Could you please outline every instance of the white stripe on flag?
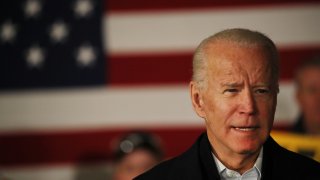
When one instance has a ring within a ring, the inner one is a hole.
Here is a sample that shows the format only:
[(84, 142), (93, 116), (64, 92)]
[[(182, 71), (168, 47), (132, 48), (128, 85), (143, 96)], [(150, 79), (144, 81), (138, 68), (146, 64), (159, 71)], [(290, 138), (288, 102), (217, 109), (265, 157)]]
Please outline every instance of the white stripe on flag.
[[(73, 129), (84, 129), (104, 127), (110, 128), (115, 127), (145, 127), (174, 126), (201, 126), (204, 122), (193, 112), (187, 86), (152, 86), (152, 87), (108, 88), (96, 88), (80, 90), (50, 91), (36, 91), (20, 93), (2, 93), (0, 96), (1, 132), (30, 130), (35, 131)], [(289, 123), (293, 120), (297, 113), (297, 109), (293, 93), (294, 88), (292, 83), (281, 83), (276, 119)]]
[(319, 34), (320, 30), (320, 5), (310, 5), (298, 5), (258, 7), (220, 9), (175, 11), (153, 12), (141, 12), (115, 13), (107, 14), (104, 24), (104, 29), (107, 34), (104, 39), (107, 49), (112, 55), (116, 54), (162, 52), (167, 53), (171, 52), (188, 51), (192, 51), (198, 44), (200, 40), (210, 35), (223, 29), (237, 27), (248, 28), (260, 31), (266, 34), (280, 46), (320, 45), (320, 38)]
[(4, 168), (0, 168), (0, 180), (6, 180), (4, 179), (13, 180), (66, 180), (89, 179), (93, 180), (98, 179), (103, 179), (108, 180), (112, 174), (112, 165), (109, 163), (92, 163), (88, 165), (83, 164), (73, 165), (75, 164), (53, 165), (29, 166), (20, 167)]

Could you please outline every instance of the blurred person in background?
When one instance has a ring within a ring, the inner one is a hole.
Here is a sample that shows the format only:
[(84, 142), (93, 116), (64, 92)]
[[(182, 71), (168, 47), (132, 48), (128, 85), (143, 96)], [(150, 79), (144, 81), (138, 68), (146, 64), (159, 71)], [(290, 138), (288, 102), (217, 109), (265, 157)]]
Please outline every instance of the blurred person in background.
[(115, 167), (114, 168), (113, 180), (131, 180), (138, 175), (144, 172), (160, 162), (163, 158), (163, 152), (160, 140), (157, 136), (146, 132), (138, 131), (136, 132), (132, 132), (124, 135), (119, 141), (116, 146), (114, 154)]
[(303, 62), (299, 67), (296, 72), (295, 78), (296, 88), (296, 97), (300, 110), (300, 114), (297, 120), (292, 129), (293, 132), (298, 133), (312, 135), (320, 135), (320, 55), (314, 58)]

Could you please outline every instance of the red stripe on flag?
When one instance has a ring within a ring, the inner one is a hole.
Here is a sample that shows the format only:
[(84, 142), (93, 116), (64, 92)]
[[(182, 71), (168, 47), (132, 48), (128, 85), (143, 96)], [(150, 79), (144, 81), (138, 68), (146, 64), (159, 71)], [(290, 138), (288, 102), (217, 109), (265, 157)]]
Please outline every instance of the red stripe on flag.
[(187, 83), (190, 79), (192, 72), (192, 53), (186, 53), (184, 54), (164, 54), (140, 55), (116, 56), (110, 57), (109, 62), (109, 82), (113, 85), (128, 85), (132, 84), (134, 85), (141, 84), (145, 85), (152, 84), (168, 84)]
[[(118, 138), (129, 130), (125, 129), (121, 129), (115, 130), (107, 129), (105, 130), (68, 132), (44, 133), (34, 133), (4, 134), (0, 135), (0, 167), (7, 167), (31, 165), (52, 164), (60, 164), (98, 162), (103, 162), (110, 161), (112, 157), (112, 144), (116, 138)], [(184, 128), (168, 128), (147, 129), (150, 131), (161, 138), (166, 157), (176, 156), (186, 150), (204, 130), (202, 127)]]
[(307, 0), (303, 1), (299, 0), (273, 0), (269, 1), (265, 0), (260, 1), (252, 0), (228, 0), (224, 1), (218, 0), (157, 0), (153, 1), (147, 0), (135, 0), (133, 4), (131, 0), (110, 0), (104, 5), (106, 5), (105, 9), (110, 12), (134, 11), (146, 11), (163, 10), (196, 9), (219, 8), (231, 8), (235, 7), (254, 6), (278, 5), (296, 4), (319, 3), (319, 0)]
[[(113, 85), (131, 85), (162, 84), (167, 84), (188, 83), (191, 77), (192, 71), (192, 52), (188, 52), (183, 54), (160, 54), (138, 55), (126, 55), (122, 56), (120, 55), (109, 57), (109, 82)], [(281, 68), (280, 80), (289, 80), (293, 78), (295, 70), (300, 63), (316, 55), (320, 55), (320, 44), (319, 46), (309, 47), (300, 47), (280, 48)]]
[(280, 72), (281, 70), (280, 76), (281, 80), (290, 80), (294, 78), (294, 73), (297, 68), (303, 61), (308, 60), (316, 56), (320, 56), (320, 46), (315, 46), (313, 47), (301, 47), (285, 48), (280, 50)]
[[(29, 133), (7, 134), (0, 134), (0, 167), (14, 167), (34, 165), (67, 164), (77, 164), (97, 162), (104, 162), (111, 161), (112, 159), (113, 146), (117, 139), (126, 133), (132, 131), (132, 129), (100, 129), (102, 130), (88, 130), (64, 132), (47, 132)], [(172, 127), (152, 128), (144, 129), (145, 131), (150, 132), (159, 137), (163, 146), (166, 159), (180, 154), (192, 145), (197, 138), (205, 129), (205, 127), (199, 127), (182, 127), (176, 128)], [(273, 128), (277, 130), (287, 130), (290, 126), (287, 124), (280, 124)]]

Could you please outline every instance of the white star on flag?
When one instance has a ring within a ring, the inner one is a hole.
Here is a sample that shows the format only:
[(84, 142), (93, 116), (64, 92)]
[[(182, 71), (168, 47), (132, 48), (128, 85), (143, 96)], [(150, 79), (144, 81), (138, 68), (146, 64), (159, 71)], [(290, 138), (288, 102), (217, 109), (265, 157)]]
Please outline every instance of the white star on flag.
[(42, 5), (39, 0), (28, 0), (25, 5), (24, 10), (27, 17), (34, 17), (38, 15), (39, 15), (39, 14), (42, 9)]
[(76, 59), (79, 66), (84, 67), (89, 66), (93, 64), (96, 58), (96, 54), (93, 47), (90, 45), (82, 45), (77, 51), (76, 55)]
[(11, 42), (15, 39), (17, 31), (16, 33), (16, 26), (10, 21), (8, 21), (4, 23), (1, 27), (0, 32), (1, 30), (0, 35), (0, 37), (2, 42)]
[(66, 24), (63, 22), (57, 21), (59, 22), (56, 22), (52, 25), (50, 29), (50, 34), (49, 32), (51, 39), (55, 42), (60, 42), (66, 39), (69, 33), (69, 30)]
[(26, 60), (29, 66), (29, 67), (34, 68), (40, 68), (42, 65), (44, 61), (45, 56), (43, 48), (42, 48), (37, 45), (35, 45), (31, 47), (27, 50), (26, 56)]
[(93, 9), (93, 5), (91, 0), (78, 0), (75, 4), (74, 9), (76, 16), (81, 17), (85, 17), (89, 15), (91, 12), (92, 14)]

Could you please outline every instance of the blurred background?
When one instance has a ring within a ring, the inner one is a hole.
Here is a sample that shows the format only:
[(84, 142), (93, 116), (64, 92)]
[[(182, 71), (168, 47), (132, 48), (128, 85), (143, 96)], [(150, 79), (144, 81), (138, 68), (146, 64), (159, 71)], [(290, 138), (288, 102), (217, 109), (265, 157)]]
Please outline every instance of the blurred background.
[[(193, 112), (188, 92), (188, 83), (191, 77), (191, 64), (193, 51), (202, 39), (223, 29), (238, 27), (261, 31), (274, 40), (279, 49), (281, 60), (280, 92), (274, 127), (275, 133), (283, 143), (292, 142), (291, 136), (277, 131), (287, 132), (295, 122), (299, 112), (297, 103), (295, 99), (294, 72), (301, 62), (320, 54), (320, 2), (316, 0), (262, 0), (258, 1), (250, 0), (153, 0), (2, 0), (0, 6), (0, 179), (58, 179), (62, 180), (81, 179), (103, 179), (112, 169), (113, 150), (117, 140), (122, 135), (132, 130), (140, 130), (147, 131), (157, 136), (163, 145), (165, 159), (180, 154), (192, 144), (204, 129), (204, 122)], [(313, 136), (311, 141), (316, 143), (306, 145), (313, 158), (320, 145), (319, 138)], [(296, 151), (296, 146), (286, 145)], [(298, 142), (305, 142), (304, 138)]]

